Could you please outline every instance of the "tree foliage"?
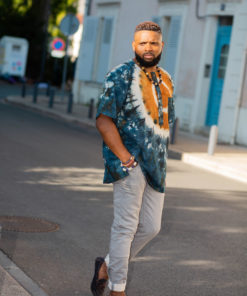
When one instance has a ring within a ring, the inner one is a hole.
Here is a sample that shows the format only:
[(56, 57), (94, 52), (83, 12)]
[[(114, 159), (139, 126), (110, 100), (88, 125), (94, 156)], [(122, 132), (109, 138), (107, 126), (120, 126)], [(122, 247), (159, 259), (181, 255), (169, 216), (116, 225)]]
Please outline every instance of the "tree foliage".
[(76, 13), (77, 6), (78, 0), (69, 0), (65, 1), (57, 0), (53, 0), (51, 3), (51, 13), (49, 25), (49, 31), (50, 35), (54, 37), (58, 36), (63, 37), (63, 35), (60, 31), (59, 29), (59, 25), (62, 19), (66, 14), (67, 13)]
[(27, 69), (27, 74), (34, 78), (38, 77), (40, 70), (40, 63), (43, 50), (47, 48), (47, 44), (49, 40), (49, 36), (61, 35), (58, 28), (59, 22), (64, 15), (68, 12), (76, 12), (76, 9), (78, 0), (0, 0), (0, 38), (5, 35), (26, 38), (29, 42), (29, 55)]

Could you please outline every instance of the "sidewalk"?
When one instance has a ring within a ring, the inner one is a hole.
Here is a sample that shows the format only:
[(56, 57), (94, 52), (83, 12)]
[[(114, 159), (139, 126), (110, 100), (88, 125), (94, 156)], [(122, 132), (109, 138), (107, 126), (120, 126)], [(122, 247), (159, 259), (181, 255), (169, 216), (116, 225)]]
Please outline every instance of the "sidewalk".
[[(215, 150), (215, 154), (211, 156), (207, 154), (208, 139), (204, 137), (183, 132), (179, 132), (176, 143), (169, 146), (169, 157), (182, 160), (184, 162), (213, 172), (241, 182), (247, 183), (247, 147), (232, 145), (222, 145), (218, 144)], [(61, 120), (80, 125), (87, 125), (95, 128), (95, 109), (91, 120), (88, 117), (88, 107), (80, 104), (73, 104), (73, 112), (70, 114), (67, 113), (67, 100), (66, 96), (62, 102), (60, 97), (56, 97), (53, 108), (52, 109), (48, 107), (48, 102), (49, 98), (45, 96), (38, 96), (37, 103), (33, 104), (31, 95), (24, 98), (16, 96), (12, 96), (5, 99), (5, 102), (11, 104), (23, 107), (37, 111), (49, 116), (54, 117)]]
[(3, 296), (32, 296), (12, 277), (0, 266), (0, 295)]
[[(11, 261), (4, 253), (0, 251), (0, 296), (48, 296), (39, 286)], [(0, 237), (1, 239), (1, 232)]]

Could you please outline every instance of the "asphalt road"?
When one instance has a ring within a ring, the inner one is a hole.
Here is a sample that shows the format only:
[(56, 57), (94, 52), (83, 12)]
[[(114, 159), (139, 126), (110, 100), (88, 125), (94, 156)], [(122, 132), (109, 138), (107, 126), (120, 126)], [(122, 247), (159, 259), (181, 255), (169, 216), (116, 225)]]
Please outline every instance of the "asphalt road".
[[(103, 164), (101, 156), (101, 141), (96, 131), (87, 127), (83, 129), (54, 120), (32, 112), (0, 104), (0, 216), (9, 215), (38, 217), (60, 224), (59, 231), (43, 233), (3, 232), (0, 247), (16, 264), (51, 296), (90, 296), (89, 286), (93, 271), (93, 263), (95, 256), (107, 254), (112, 212), (112, 197), (111, 186), (102, 185)], [(167, 191), (161, 232), (139, 255), (130, 266), (127, 296), (247, 296), (247, 190), (246, 185), (228, 179), (193, 167), (176, 160), (168, 160)]]

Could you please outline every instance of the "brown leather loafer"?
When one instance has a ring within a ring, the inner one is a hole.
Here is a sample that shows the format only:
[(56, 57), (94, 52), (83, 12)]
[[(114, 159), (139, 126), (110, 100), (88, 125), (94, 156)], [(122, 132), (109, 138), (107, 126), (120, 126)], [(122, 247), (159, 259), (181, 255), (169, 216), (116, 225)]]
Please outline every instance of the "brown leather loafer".
[(107, 283), (107, 279), (100, 279), (98, 278), (99, 274), (99, 271), (102, 265), (105, 261), (104, 258), (100, 257), (97, 257), (95, 261), (95, 270), (93, 279), (90, 287), (93, 295), (96, 296), (103, 296), (104, 291)]

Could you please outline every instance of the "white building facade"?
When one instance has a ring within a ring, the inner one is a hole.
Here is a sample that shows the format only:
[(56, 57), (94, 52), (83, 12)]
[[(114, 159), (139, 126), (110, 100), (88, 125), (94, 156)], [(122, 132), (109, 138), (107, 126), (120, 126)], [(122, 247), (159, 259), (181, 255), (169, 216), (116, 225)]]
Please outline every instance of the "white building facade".
[(175, 91), (176, 114), (179, 119), (180, 129), (198, 133), (208, 134), (211, 125), (217, 125), (219, 129), (219, 142), (240, 144), (247, 145), (247, 92), (247, 0), (156, 0), (90, 0), (90, 14), (84, 18), (84, 31), (78, 60), (74, 85), (74, 97), (77, 102), (88, 102), (91, 98), (98, 99), (101, 91), (105, 74), (113, 67), (133, 57), (131, 44), (135, 27), (138, 23), (148, 20), (152, 20), (160, 24), (162, 28), (165, 47), (160, 64), (170, 73), (174, 81)]

